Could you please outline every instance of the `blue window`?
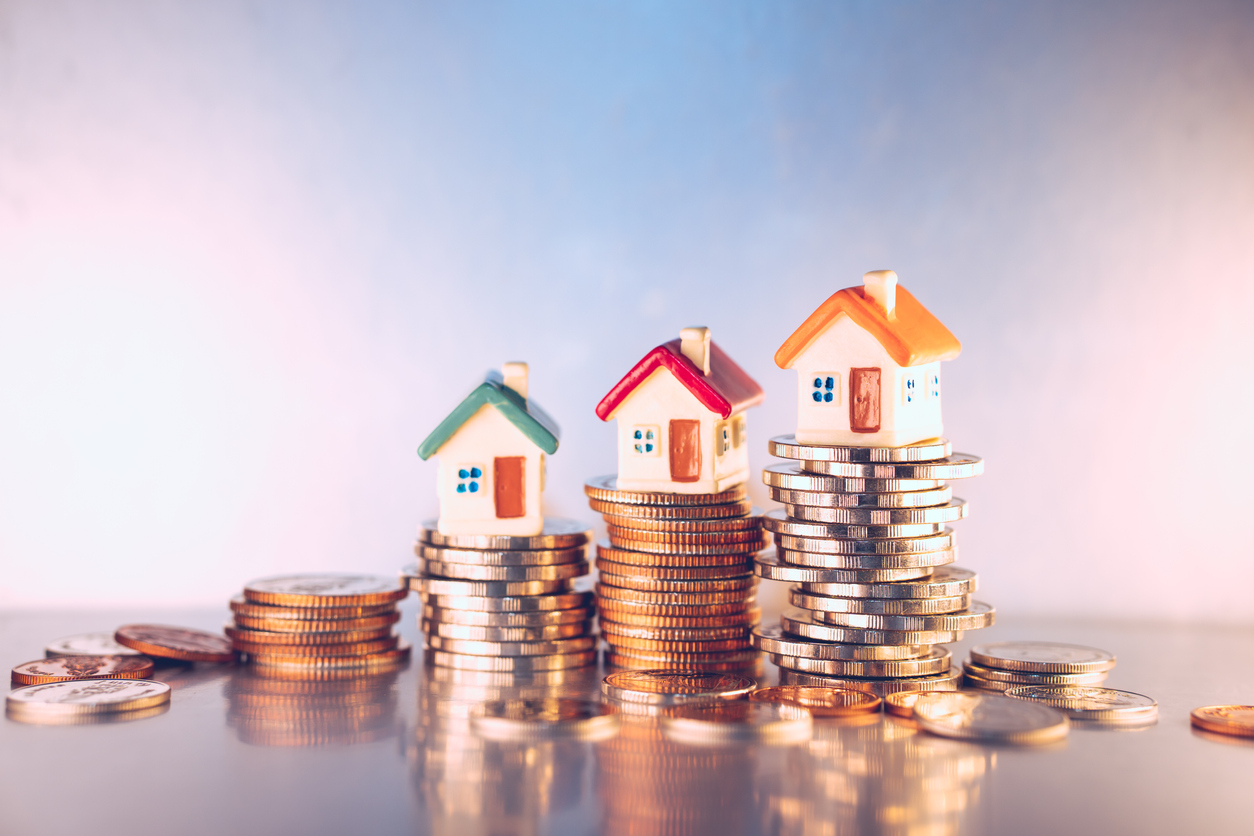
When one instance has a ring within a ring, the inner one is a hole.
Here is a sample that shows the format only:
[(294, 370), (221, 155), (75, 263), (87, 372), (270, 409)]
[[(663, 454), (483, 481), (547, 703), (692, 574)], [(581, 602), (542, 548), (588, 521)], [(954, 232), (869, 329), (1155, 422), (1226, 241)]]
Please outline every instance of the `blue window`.
[(463, 465), (458, 470), (457, 475), (458, 479), (455, 490), (458, 494), (471, 493), (477, 493), (480, 491), (483, 472), (480, 466), (468, 465)]
[(905, 404), (911, 404), (916, 402), (920, 395), (918, 380), (916, 376), (911, 375), (904, 378), (903, 399)]
[(933, 372), (928, 375), (928, 386), (927, 397), (932, 398), (940, 398), (940, 391), (939, 372)]
[(658, 444), (659, 428), (655, 426), (640, 425), (632, 428), (632, 451), (637, 455), (647, 456), (656, 455), (658, 451)]
[(812, 378), (812, 387), (811, 396), (814, 403), (829, 405), (836, 405), (840, 404), (839, 389), (839, 374), (819, 373)]

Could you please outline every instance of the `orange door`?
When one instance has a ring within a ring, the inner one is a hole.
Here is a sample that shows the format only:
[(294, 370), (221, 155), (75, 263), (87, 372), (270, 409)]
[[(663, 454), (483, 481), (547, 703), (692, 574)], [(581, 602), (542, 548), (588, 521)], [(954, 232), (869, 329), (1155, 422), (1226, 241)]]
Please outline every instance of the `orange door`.
[(515, 518), (525, 516), (525, 457), (495, 457), (494, 462), (494, 487), (495, 513), (497, 518)]
[(850, 427), (853, 432), (877, 432), (881, 427), (881, 370), (877, 368), (852, 368), (850, 375)]
[(701, 464), (700, 431), (700, 421), (684, 419), (669, 421), (669, 447), (671, 480), (677, 482), (695, 482), (700, 478)]

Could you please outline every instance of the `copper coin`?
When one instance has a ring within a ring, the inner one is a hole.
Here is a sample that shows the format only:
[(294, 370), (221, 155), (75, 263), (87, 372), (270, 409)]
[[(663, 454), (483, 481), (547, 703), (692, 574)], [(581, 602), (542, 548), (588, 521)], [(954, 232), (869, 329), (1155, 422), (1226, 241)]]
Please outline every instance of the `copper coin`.
[(654, 592), (623, 588), (603, 583), (597, 583), (596, 595), (600, 601), (612, 600), (652, 605), (690, 606), (701, 606), (738, 603), (754, 596), (754, 587), (750, 586), (728, 591), (707, 591), (687, 593), (681, 592)]
[(679, 493), (648, 491), (631, 491), (619, 489), (616, 474), (591, 478), (584, 485), (585, 494), (591, 499), (624, 504), (633, 504), (671, 506), (704, 505), (726, 504), (743, 500), (746, 494), (747, 487), (743, 482), (718, 493)]
[(727, 639), (740, 639), (749, 640), (749, 627), (748, 623), (729, 626), (694, 628), (674, 628), (623, 624), (602, 618), (599, 624), (601, 632), (607, 636), (619, 636), (631, 638), (667, 641), (701, 641)]
[(692, 672), (707, 672), (711, 673), (722, 672), (744, 672), (755, 668), (759, 661), (756, 657), (744, 659), (734, 659), (727, 661), (688, 661), (660, 660), (654, 656), (643, 657), (610, 651), (605, 656), (606, 665), (611, 668), (617, 668), (629, 671), (646, 671), (662, 667), (679, 667)]
[(221, 635), (195, 629), (164, 625), (136, 624), (121, 626), (115, 633), (115, 640), (119, 643), (153, 657), (190, 661), (225, 663), (234, 661), (230, 640)]
[(235, 626), (250, 630), (291, 633), (316, 633), (377, 630), (386, 628), (400, 620), (400, 612), (393, 611), (383, 615), (349, 619), (338, 619), (321, 621), (307, 620), (255, 618), (236, 613), (234, 618)]
[(1254, 737), (1254, 706), (1246, 705), (1218, 705), (1202, 707), (1193, 710), (1190, 715), (1192, 725), (1205, 731), (1231, 736)]
[(610, 540), (613, 546), (626, 550), (659, 554), (708, 555), (721, 554), (752, 554), (766, 547), (770, 542), (766, 534), (761, 533), (745, 541), (739, 541), (705, 544), (650, 541), (611, 534)]
[(679, 567), (644, 565), (634, 565), (626, 563), (618, 563), (598, 556), (595, 567), (602, 573), (612, 575), (675, 580), (707, 580), (748, 576), (751, 572), (748, 562), (735, 564), (700, 567)]
[(649, 660), (654, 662), (656, 668), (682, 668), (694, 663), (698, 664), (709, 662), (752, 664), (761, 657), (757, 650), (745, 649), (726, 651), (696, 652), (682, 652), (650, 651), (621, 648), (612, 648), (614, 655), (629, 656), (638, 660)]
[(411, 645), (401, 640), (389, 649), (363, 655), (343, 656), (286, 656), (263, 654), (252, 654), (250, 660), (258, 671), (268, 676), (283, 678), (290, 676), (294, 678), (339, 678), (343, 675), (337, 671), (343, 668), (358, 671), (351, 676), (360, 676), (364, 672), (374, 673), (389, 672), (406, 661), (411, 654)]
[(659, 602), (650, 602), (628, 601), (597, 596), (597, 609), (614, 620), (625, 621), (627, 616), (657, 616), (707, 619), (722, 616), (742, 616), (751, 611), (760, 613), (752, 596), (728, 603), (675, 604)]
[(732, 627), (743, 629), (758, 623), (761, 617), (761, 610), (756, 607), (747, 607), (728, 614), (710, 614), (700, 611), (691, 614), (663, 615), (624, 608), (610, 608), (601, 613), (600, 620), (603, 631), (609, 623), (617, 627), (641, 627), (661, 629), (687, 629)]
[(743, 517), (753, 509), (748, 499), (730, 503), (711, 505), (668, 506), (619, 503), (590, 499), (588, 504), (592, 510), (608, 517), (624, 518), (629, 517), (640, 520), (672, 521), (697, 520), (710, 520)]
[(750, 701), (792, 704), (806, 709), (815, 717), (840, 717), (877, 712), (880, 708), (881, 700), (878, 696), (867, 692), (850, 689), (792, 685), (771, 687), (751, 692), (748, 697)]
[(617, 563), (646, 566), (692, 568), (714, 566), (730, 566), (745, 567), (746, 571), (752, 571), (754, 557), (752, 553), (744, 552), (700, 554), (665, 554), (652, 552), (636, 551), (602, 540), (597, 543), (597, 559), (606, 559)]
[(607, 527), (607, 534), (612, 542), (618, 540), (631, 540), (680, 545), (703, 545), (716, 546), (760, 541), (763, 537), (762, 531), (758, 524), (746, 526), (737, 530), (717, 530), (713, 531), (656, 529), (637, 527), (625, 527), (609, 523)]
[(705, 639), (688, 641), (642, 638), (606, 633), (604, 637), (606, 642), (617, 651), (624, 653), (640, 651), (648, 653), (706, 653), (732, 651), (745, 651), (753, 649), (747, 637), (724, 639)]
[(601, 687), (602, 693), (612, 700), (659, 705), (675, 705), (716, 700), (736, 700), (744, 697), (757, 686), (757, 681), (751, 677), (718, 675), (702, 672), (671, 668), (643, 671), (615, 673), (605, 677)]
[(234, 639), (234, 646), (237, 651), (253, 655), (273, 657), (290, 657), (294, 656), (311, 657), (362, 656), (386, 651), (396, 647), (399, 639), (396, 635), (374, 640), (325, 645), (293, 645), (246, 641), (241, 639)]
[(244, 589), (245, 598), (252, 602), (289, 607), (308, 608), (381, 605), (401, 600), (408, 594), (407, 589), (395, 579), (375, 576), (327, 573), (306, 574), (272, 577), (251, 581)]
[(85, 679), (145, 679), (152, 673), (154, 666), (152, 660), (141, 655), (131, 655), (123, 656), (114, 655), (110, 656), (61, 656), (37, 660), (16, 666), (12, 669), (11, 680), (13, 685), (31, 685)]
[(900, 717), (913, 718), (913, 706), (921, 694), (926, 692), (918, 691), (902, 691), (888, 694), (884, 698), (884, 705), (886, 712)]
[(355, 619), (384, 616), (396, 612), (396, 602), (368, 605), (349, 604), (340, 606), (292, 607), (256, 603), (249, 601), (241, 594), (233, 597), (229, 603), (231, 609), (234, 614), (251, 618), (273, 620), (308, 621), (348, 619)]
[(749, 574), (728, 578), (679, 579), (631, 574), (612, 574), (602, 570), (600, 576), (600, 583), (606, 586), (650, 592), (662, 592), (692, 594), (720, 592), (733, 592), (756, 589), (758, 580), (756, 576)]
[(392, 628), (388, 625), (370, 630), (358, 630), (327, 632), (279, 632), (251, 629), (243, 629), (229, 624), (224, 627), (224, 632), (237, 645), (243, 643), (274, 645), (308, 645), (312, 646), (349, 644), (374, 641), (388, 637)]

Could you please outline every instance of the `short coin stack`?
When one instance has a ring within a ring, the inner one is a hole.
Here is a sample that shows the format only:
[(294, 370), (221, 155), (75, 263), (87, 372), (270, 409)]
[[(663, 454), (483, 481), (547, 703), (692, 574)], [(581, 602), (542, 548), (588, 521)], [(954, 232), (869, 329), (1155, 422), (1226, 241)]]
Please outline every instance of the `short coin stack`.
[(762, 524), (774, 537), (777, 551), (760, 556), (755, 566), (759, 576), (793, 583), (789, 601), (799, 609), (786, 613), (779, 624), (754, 631), (754, 644), (782, 668), (781, 683), (856, 688), (882, 696), (899, 690), (955, 690), (960, 676), (943, 644), (959, 640), (963, 631), (989, 626), (995, 618), (991, 606), (970, 599), (978, 581), (974, 573), (951, 565), (957, 556), (953, 532), (945, 524), (966, 517), (966, 501), (954, 498), (944, 480), (972, 477), (983, 471), (982, 459), (964, 454), (952, 454), (949, 442), (939, 439), (898, 448), (807, 445), (787, 436), (770, 439), (770, 453), (794, 461), (767, 466), (763, 476), (772, 498), (784, 503), (784, 509), (767, 513)]
[(251, 582), (230, 603), (234, 620), (224, 628), (236, 652), (246, 654), (252, 664), (293, 674), (318, 678), (332, 671), (372, 671), (402, 664), (411, 650), (392, 630), (399, 617), (397, 604), (409, 591), (392, 579), (369, 576), (341, 574), (310, 574), (267, 578)]
[(589, 572), (586, 549), (592, 533), (574, 520), (546, 519), (542, 533), (534, 536), (440, 534), (433, 520), (425, 523), (414, 551), (420, 560), (403, 571), (405, 579), (423, 601), (420, 625), (430, 652), (427, 658), (436, 665), (466, 670), (520, 673), (576, 668), (596, 663), (596, 639), (593, 629), (592, 593), (573, 589), (572, 583)]
[(986, 691), (1004, 692), (1025, 686), (1094, 686), (1104, 681), (1117, 662), (1114, 654), (1096, 648), (1052, 642), (1028, 641), (1015, 641), (974, 646), (964, 666), (966, 685)]
[(596, 565), (599, 575), (596, 589), (601, 633), (609, 647), (607, 664), (630, 669), (677, 668), (705, 671), (735, 671), (754, 666), (760, 657), (750, 644), (749, 632), (761, 616), (756, 604), (756, 579), (753, 575), (753, 557), (765, 544), (759, 516), (751, 510), (743, 484), (715, 494), (619, 491), (614, 475), (589, 480), (584, 486), (592, 508), (605, 517), (609, 539), (598, 543)]

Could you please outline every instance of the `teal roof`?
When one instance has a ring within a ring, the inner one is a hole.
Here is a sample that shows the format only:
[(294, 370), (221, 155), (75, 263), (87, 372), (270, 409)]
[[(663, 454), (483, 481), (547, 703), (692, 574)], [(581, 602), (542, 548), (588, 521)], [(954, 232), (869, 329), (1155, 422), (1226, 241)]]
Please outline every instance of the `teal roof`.
[(422, 443), (418, 449), (419, 456), (425, 460), (435, 454), (483, 405), (490, 405), (496, 409), (533, 443), (547, 454), (553, 454), (558, 448), (560, 430), (551, 417), (531, 401), (524, 399), (512, 390), (504, 386), (498, 372), (489, 372), (485, 381), (471, 392), (435, 429)]

